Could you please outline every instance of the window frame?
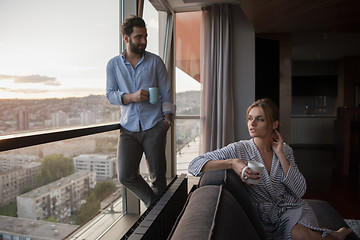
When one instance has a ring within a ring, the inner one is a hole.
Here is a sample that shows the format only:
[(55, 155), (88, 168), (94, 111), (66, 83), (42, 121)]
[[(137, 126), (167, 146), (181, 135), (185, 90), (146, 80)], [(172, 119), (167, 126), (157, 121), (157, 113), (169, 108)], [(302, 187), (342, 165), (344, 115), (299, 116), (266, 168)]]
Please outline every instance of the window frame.
[[(104, 133), (120, 129), (120, 125), (117, 121), (116, 123), (109, 123), (70, 127), (36, 131), (21, 133), (17, 133), (0, 136), (0, 152), (54, 142), (101, 133)], [(163, 49), (159, 48), (161, 54), (170, 76), (172, 89), (173, 99), (175, 99), (175, 60), (175, 45), (174, 28), (176, 27), (174, 23), (175, 19), (175, 12), (166, 1), (159, 0), (162, 4), (162, 11), (166, 11), (166, 15), (165, 37), (163, 41)], [(117, 237), (125, 233), (139, 217), (139, 213), (133, 213), (130, 209), (134, 209), (133, 204), (134, 200), (130, 195), (130, 199), (127, 199), (124, 194), (122, 201), (125, 207), (123, 214), (118, 218), (96, 238), (99, 239), (106, 235), (111, 234), (116, 231)], [(171, 136), (167, 141), (171, 149), (170, 159), (172, 167), (171, 177), (176, 176), (176, 133), (176, 129), (172, 127), (170, 132)], [(85, 224), (79, 227), (70, 237), (84, 232), (91, 231), (90, 226), (96, 221), (95, 217)], [(126, 10), (125, 4), (134, 5), (133, 0), (120, 0), (120, 14), (120, 25), (124, 18)], [(188, 116), (182, 115), (180, 116), (175, 116), (175, 121), (178, 119), (191, 119), (200, 120), (200, 115), (190, 115)], [(137, 13), (142, 15), (144, 0), (137, 0), (136, 5)], [(123, 52), (124, 46), (120, 31), (119, 30), (120, 40), (120, 52)], [(123, 231), (119, 231), (119, 225), (125, 227)], [(136, 204), (135, 208), (138, 208), (138, 204)], [(105, 213), (99, 212), (100, 215)]]

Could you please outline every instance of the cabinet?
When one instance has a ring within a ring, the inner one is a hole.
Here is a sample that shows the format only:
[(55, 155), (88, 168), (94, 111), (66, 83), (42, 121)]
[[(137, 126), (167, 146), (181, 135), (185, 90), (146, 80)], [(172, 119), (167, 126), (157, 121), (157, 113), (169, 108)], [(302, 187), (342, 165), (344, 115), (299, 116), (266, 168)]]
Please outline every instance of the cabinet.
[(313, 116), (314, 117), (302, 116), (293, 116), (291, 119), (291, 144), (334, 144), (334, 134), (335, 136), (334, 127), (334, 123), (335, 117)]

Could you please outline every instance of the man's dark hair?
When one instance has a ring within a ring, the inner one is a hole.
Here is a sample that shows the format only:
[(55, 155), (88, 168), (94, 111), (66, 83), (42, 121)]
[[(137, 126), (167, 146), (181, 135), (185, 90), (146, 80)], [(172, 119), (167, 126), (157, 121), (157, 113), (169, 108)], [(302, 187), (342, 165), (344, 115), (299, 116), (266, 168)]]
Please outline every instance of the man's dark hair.
[(133, 15), (129, 16), (131, 17), (125, 18), (125, 19), (121, 25), (121, 28), (120, 28), (122, 35), (125, 34), (129, 36), (131, 35), (133, 31), (133, 27), (137, 27), (144, 28), (146, 27), (146, 25), (143, 19), (140, 17)]

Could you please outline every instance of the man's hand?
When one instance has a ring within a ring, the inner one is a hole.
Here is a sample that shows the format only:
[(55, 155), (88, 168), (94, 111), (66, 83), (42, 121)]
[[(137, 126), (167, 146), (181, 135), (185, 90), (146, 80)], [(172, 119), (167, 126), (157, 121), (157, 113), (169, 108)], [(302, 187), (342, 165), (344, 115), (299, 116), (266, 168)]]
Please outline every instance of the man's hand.
[(169, 129), (171, 125), (169, 125), (167, 121), (163, 120), (164, 125), (165, 125), (167, 131)]
[(122, 97), (122, 101), (124, 104), (128, 104), (132, 102), (136, 102), (149, 101), (149, 94), (148, 90), (142, 89), (141, 89), (134, 93), (132, 93), (124, 94)]
[[(163, 121), (166, 127), (166, 130), (168, 130), (172, 124), (172, 113), (169, 113), (164, 116), (165, 118)], [(170, 123), (167, 122), (169, 121)]]

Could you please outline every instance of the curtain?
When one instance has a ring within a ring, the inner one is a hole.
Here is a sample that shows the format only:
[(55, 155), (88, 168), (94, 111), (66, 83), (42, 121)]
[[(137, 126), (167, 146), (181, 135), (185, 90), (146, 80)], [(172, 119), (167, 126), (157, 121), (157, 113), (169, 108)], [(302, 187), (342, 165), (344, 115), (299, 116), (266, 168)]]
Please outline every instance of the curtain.
[(203, 9), (202, 19), (201, 60), (202, 58), (201, 71), (202, 94), (201, 99), (201, 128), (202, 132), (201, 151), (202, 153), (220, 148), (234, 141), (234, 127), (232, 81), (232, 75), (231, 38), (231, 5), (225, 4), (208, 6)]

